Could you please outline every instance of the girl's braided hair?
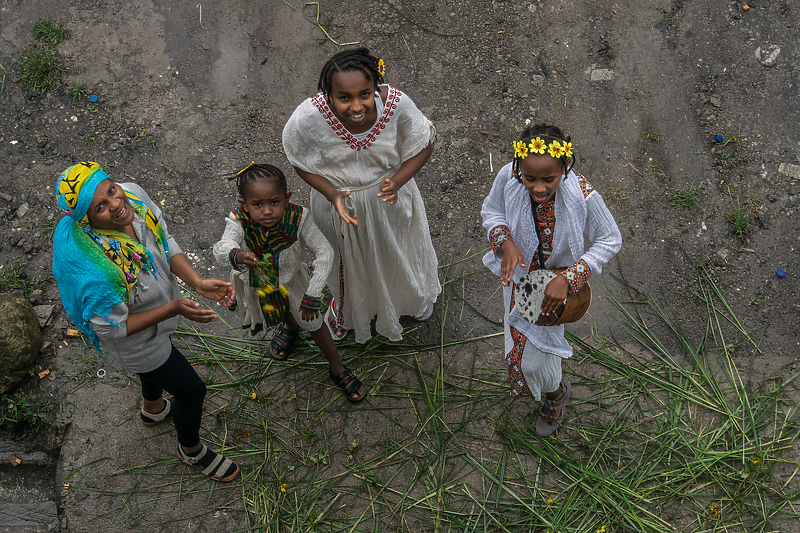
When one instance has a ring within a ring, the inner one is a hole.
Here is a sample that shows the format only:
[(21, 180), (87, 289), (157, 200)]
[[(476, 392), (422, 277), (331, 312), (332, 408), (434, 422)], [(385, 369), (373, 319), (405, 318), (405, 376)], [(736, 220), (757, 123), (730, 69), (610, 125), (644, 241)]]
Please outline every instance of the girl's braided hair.
[(241, 200), (245, 198), (245, 193), (248, 183), (265, 180), (266, 181), (273, 180), (277, 181), (280, 188), (286, 193), (288, 188), (286, 179), (282, 171), (273, 165), (265, 164), (251, 164), (237, 174), (235, 183)]
[[(570, 136), (565, 136), (557, 126), (544, 124), (540, 124), (525, 128), (522, 132), (519, 140), (528, 143), (535, 137), (542, 137), (547, 143), (547, 138), (554, 140), (572, 142)], [(563, 155), (559, 158), (564, 172), (564, 179), (567, 179), (569, 172), (574, 166), (576, 161), (576, 157), (573, 150), (573, 155), (570, 157)], [(520, 183), (522, 180), (520, 167), (521, 157), (513, 157), (512, 174)]]
[(367, 79), (374, 82), (376, 86), (383, 83), (383, 76), (380, 75), (378, 67), (378, 58), (372, 55), (366, 47), (339, 52), (326, 62), (319, 77), (318, 86), (318, 91), (322, 92), (329, 100), (331, 91), (332, 78), (335, 73), (357, 70), (362, 72)]

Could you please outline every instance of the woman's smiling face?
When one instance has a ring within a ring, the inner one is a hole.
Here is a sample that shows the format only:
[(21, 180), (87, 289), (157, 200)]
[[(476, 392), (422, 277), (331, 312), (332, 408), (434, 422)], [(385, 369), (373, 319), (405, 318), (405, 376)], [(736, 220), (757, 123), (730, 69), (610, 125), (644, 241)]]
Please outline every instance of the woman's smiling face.
[(90, 225), (96, 228), (114, 230), (122, 232), (126, 227), (131, 225), (134, 219), (134, 211), (123, 189), (115, 182), (107, 178), (97, 185), (93, 198), (87, 213)]

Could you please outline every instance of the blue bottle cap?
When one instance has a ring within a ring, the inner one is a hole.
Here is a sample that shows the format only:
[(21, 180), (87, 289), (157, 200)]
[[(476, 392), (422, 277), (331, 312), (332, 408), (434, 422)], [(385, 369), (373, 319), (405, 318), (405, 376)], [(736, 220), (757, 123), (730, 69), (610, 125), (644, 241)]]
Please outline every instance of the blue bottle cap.
[(783, 269), (777, 269), (776, 274), (776, 276), (780, 279), (784, 278), (786, 274), (785, 270)]
[(98, 101), (98, 99), (97, 95), (91, 95), (89, 99), (90, 101), (90, 102), (94, 103)]
[(715, 141), (719, 143), (722, 143), (724, 140), (723, 136), (718, 134), (719, 135), (715, 135)]

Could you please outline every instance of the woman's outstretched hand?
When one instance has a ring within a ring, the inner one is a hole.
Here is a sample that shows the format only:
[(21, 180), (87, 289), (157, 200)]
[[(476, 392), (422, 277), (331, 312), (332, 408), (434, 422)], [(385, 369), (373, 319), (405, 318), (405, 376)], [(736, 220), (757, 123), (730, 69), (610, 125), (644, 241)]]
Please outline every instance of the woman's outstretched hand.
[(200, 295), (204, 297), (217, 302), (226, 306), (231, 305), (235, 300), (235, 290), (230, 282), (226, 282), (215, 278), (203, 278), (195, 288)]
[(180, 297), (170, 302), (172, 312), (176, 315), (182, 316), (189, 320), (200, 323), (208, 323), (214, 321), (217, 317), (216, 313), (212, 310), (200, 307), (200, 303), (184, 297)]

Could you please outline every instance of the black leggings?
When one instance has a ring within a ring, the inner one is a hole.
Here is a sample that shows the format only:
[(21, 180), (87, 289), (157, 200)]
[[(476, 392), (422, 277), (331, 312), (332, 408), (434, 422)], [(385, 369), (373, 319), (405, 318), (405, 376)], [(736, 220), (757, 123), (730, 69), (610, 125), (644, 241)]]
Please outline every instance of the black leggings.
[(161, 398), (165, 390), (173, 396), (172, 407), (173, 422), (177, 433), (177, 439), (180, 445), (189, 448), (196, 446), (200, 443), (199, 431), (201, 423), (202, 409), (206, 392), (206, 386), (180, 351), (173, 344), (171, 353), (167, 361), (158, 368), (152, 371), (138, 374), (141, 380), (142, 394), (143, 398), (148, 401), (156, 401)]

